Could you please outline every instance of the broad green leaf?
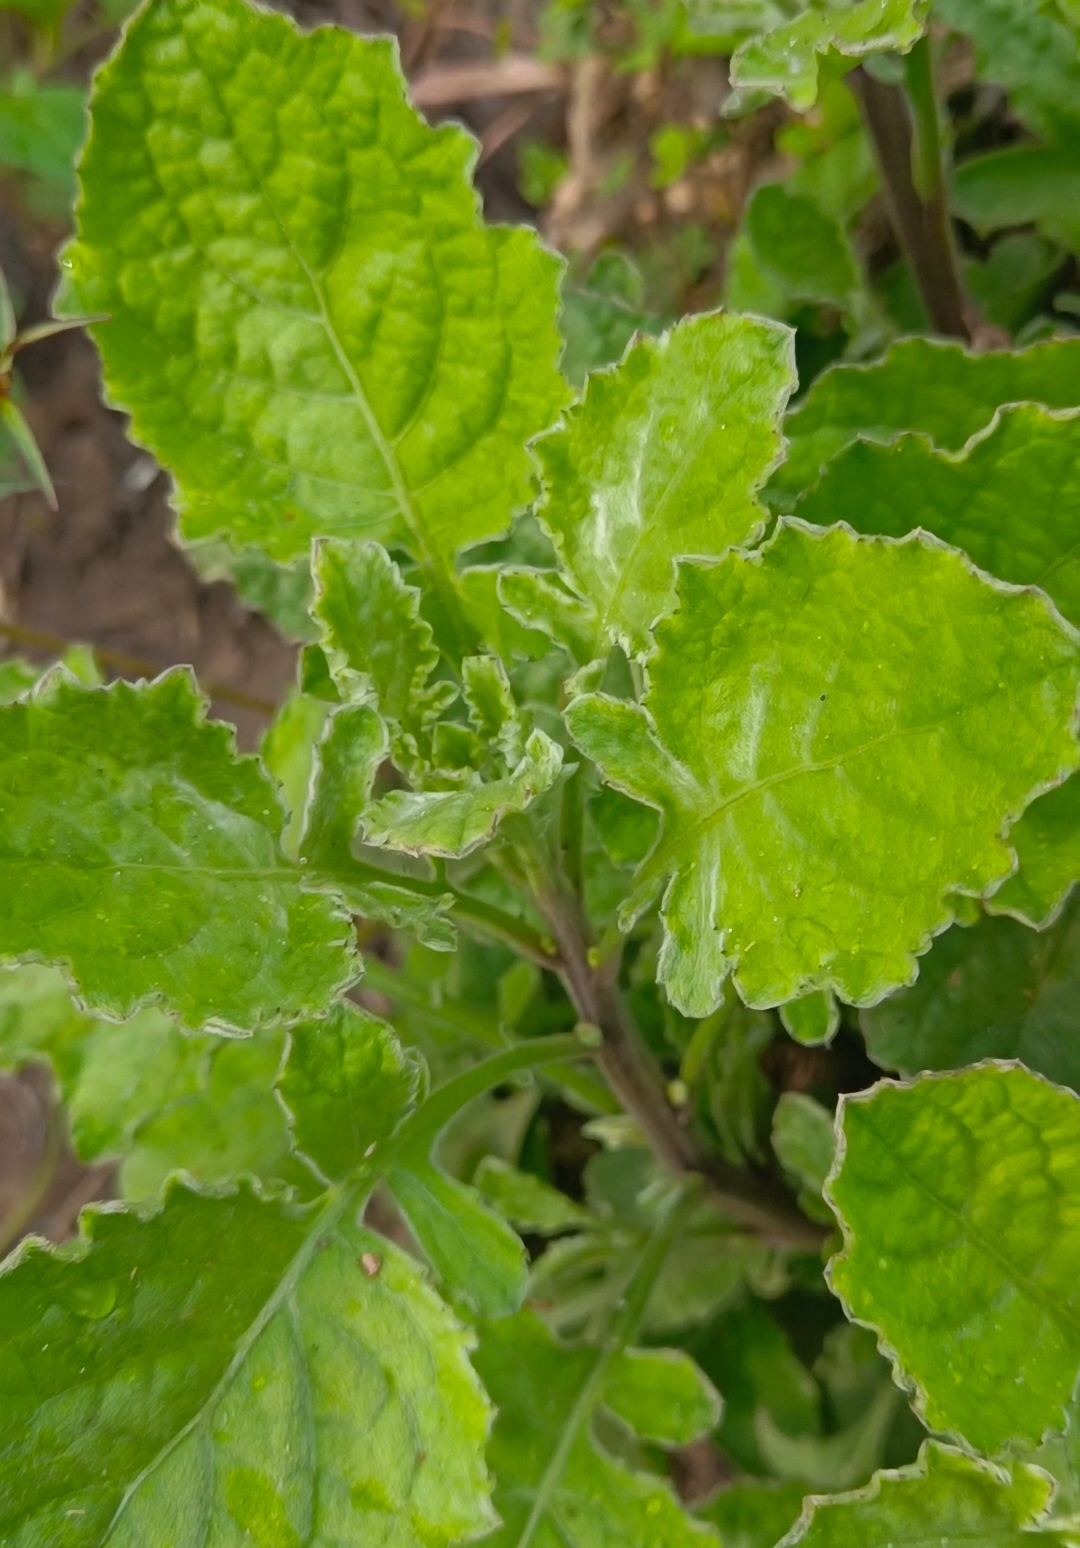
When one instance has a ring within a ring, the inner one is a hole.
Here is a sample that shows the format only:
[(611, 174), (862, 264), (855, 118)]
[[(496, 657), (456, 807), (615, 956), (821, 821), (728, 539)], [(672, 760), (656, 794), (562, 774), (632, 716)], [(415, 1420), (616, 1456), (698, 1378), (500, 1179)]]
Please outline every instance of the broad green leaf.
[(1080, 1098), (1014, 1065), (986, 1063), (960, 1074), (924, 1076), (907, 1086), (885, 1082), (843, 1102), (841, 1145), (827, 1193), (843, 1224), (846, 1248), (830, 1262), (829, 1280), (851, 1316), (876, 1330), (902, 1381), (914, 1387), (920, 1413), (932, 1428), (956, 1432), (986, 1455), (1008, 1444), (1034, 1446), (1049, 1429), (1060, 1426), (1080, 1365)]
[(176, 670), (149, 684), (85, 688), (61, 673), (51, 674), (29, 700), (0, 708), (0, 956), (54, 960), (67, 966), (88, 1004), (113, 1016), (125, 1016), (149, 997), (160, 998), (194, 1029), (211, 1020), (242, 1029), (319, 1011), (357, 972), (347, 919), (332, 900), (304, 891), (304, 872), (285, 858), (279, 847), (284, 818), (276, 793), (254, 759), (237, 757), (229, 728), (208, 721), (188, 673)]
[(577, 1229), (592, 1222), (591, 1212), (536, 1176), (522, 1171), (496, 1156), (488, 1156), (481, 1162), (474, 1179), (476, 1188), (496, 1211), (521, 1231), (545, 1235)]
[(641, 338), (616, 370), (591, 377), (581, 403), (568, 410), (562, 425), (536, 442), (547, 493), (540, 515), (552, 533), (570, 581), (595, 614), (595, 655), (607, 644), (619, 643), (638, 655), (649, 651), (651, 624), (674, 602), (674, 558), (688, 554), (715, 555), (761, 534), (765, 512), (755, 496), (780, 454), (779, 420), (795, 381), (791, 334), (787, 329), (756, 319), (715, 312), (687, 320), (660, 339)]
[(404, 1054), (390, 1026), (344, 1000), (319, 1020), (302, 1021), (291, 1029), (287, 1061), (277, 1085), (291, 1117), (296, 1146), (316, 1163), (325, 1178), (336, 1181), (345, 1178), (374, 1157), (415, 1103), (419, 1073), (414, 1060)]
[(317, 546), (313, 567), (316, 589), (314, 615), (321, 627), (323, 647), (339, 689), (346, 698), (366, 697), (377, 707), (390, 732), (395, 759), (404, 771), (422, 770), (430, 764), (432, 726), (457, 693), (450, 682), (431, 683), (431, 676), (440, 659), (429, 624), (419, 616), (420, 592), (404, 583), (397, 567), (380, 545), (324, 541)]
[(1019, 585), (1037, 585), (1047, 592), (1070, 623), (1080, 627), (1080, 541), (1073, 512), (1080, 501), (1080, 413), (1053, 413), (1031, 404), (999, 409), (990, 427), (957, 455), (935, 451), (924, 435), (903, 435), (890, 445), (856, 440), (829, 464), (820, 481), (798, 502), (798, 515), (815, 524), (845, 521), (857, 531), (900, 537), (917, 525), (967, 552), (977, 565), (999, 579)]
[(673, 1446), (689, 1444), (715, 1428), (722, 1417), (723, 1405), (720, 1396), (689, 1355), (680, 1350), (628, 1349), (610, 1364), (603, 1390), (603, 1403), (640, 1437)]
[(955, 213), (984, 234), (1001, 228), (1034, 223), (1049, 236), (1075, 252), (1080, 246), (1080, 121), (1078, 112), (1078, 143), (1061, 146), (1019, 145), (964, 161), (953, 173), (950, 203)]
[(1080, 339), (1054, 340), (1012, 353), (1001, 351), (972, 354), (956, 343), (917, 338), (897, 342), (880, 361), (868, 366), (837, 365), (816, 378), (799, 407), (788, 416), (784, 428), (790, 444), (787, 460), (770, 479), (769, 492), (789, 499), (816, 482), (824, 466), (846, 445), (859, 438), (887, 443), (903, 430), (921, 431), (941, 450), (958, 451), (992, 420), (995, 410), (1004, 404), (1031, 401), (1053, 408), (1080, 407)]
[(408, 105), (393, 43), (326, 26), (302, 35), (288, 19), (235, 0), (155, 0), (129, 25), (118, 53), (94, 80), (91, 137), (81, 164), (78, 238), (64, 258), (74, 304), (112, 317), (98, 332), (110, 398), (132, 411), (132, 432), (174, 472), (185, 535), (227, 534), (237, 544), (255, 543), (281, 561), (305, 553), (313, 535), (367, 538), (405, 546), (446, 590), (456, 549), (500, 532), (531, 495), (526, 439), (553, 421), (567, 394), (556, 368), (557, 263), (530, 230), (483, 226), (469, 178), (475, 143), (454, 127), (429, 128)]
[(454, 898), (435, 885), (411, 877), (407, 885), (398, 883), (391, 872), (383, 878), (355, 858), (352, 846), (359, 832), (361, 814), (367, 806), (375, 775), (388, 750), (385, 728), (375, 710), (364, 703), (336, 707), (326, 721), (313, 754), (301, 816), (302, 827), (297, 847), (312, 884), (329, 882), (356, 913), (406, 930), (437, 951), (452, 951), (457, 941), (456, 929), (445, 913)]
[(823, 213), (814, 200), (803, 194), (791, 192), (779, 183), (768, 183), (756, 188), (745, 211), (743, 228), (757, 262), (765, 270), (767, 277), (791, 300), (830, 304), (843, 308), (849, 307), (860, 278), (852, 251), (840, 221)]
[(283, 1034), (238, 1040), (211, 1035), (184, 1035), (162, 1012), (151, 1008), (122, 1023), (92, 1016), (76, 1007), (58, 970), (33, 964), (0, 972), (0, 1063), (13, 1067), (31, 1059), (47, 1059), (57, 1077), (78, 1155), (87, 1162), (111, 1156), (120, 1160), (119, 1187), (124, 1197), (139, 1200), (154, 1192), (168, 1172), (181, 1167), (201, 1183), (224, 1181), (241, 1171), (302, 1182), (302, 1171), (289, 1156), (289, 1135), (272, 1087), (282, 1056)]
[(1018, 873), (1007, 880), (991, 900), (992, 910), (1010, 913), (1027, 923), (1041, 928), (1051, 921), (1061, 907), (1073, 883), (1080, 878), (1080, 780), (1071, 777), (1066, 783), (1042, 797), (1027, 810), (1010, 834), (1019, 862)]
[(85, 94), (81, 87), (40, 83), (27, 73), (17, 71), (0, 90), (0, 165), (32, 175), (55, 187), (65, 202), (74, 196), (74, 160), (86, 128)]
[(368, 806), (363, 813), (363, 835), (368, 844), (412, 853), (454, 857), (465, 855), (491, 839), (504, 816), (525, 810), (535, 797), (550, 788), (559, 776), (563, 759), (562, 749), (543, 732), (535, 729), (528, 737), (520, 763), (505, 777), (475, 784), (462, 789), (422, 793), (394, 791)]
[(1010, 109), (1031, 129), (1048, 140), (1076, 143), (1080, 137), (1080, 63), (1075, 32), (1053, 15), (1051, 5), (1031, 4), (1029, 0), (934, 0), (935, 15), (950, 27), (969, 35), (974, 45), (978, 74), (1008, 92)]
[(1080, 899), (1074, 899), (1046, 933), (1038, 933), (1010, 918), (983, 918), (971, 928), (954, 928), (939, 938), (921, 963), (918, 981), (860, 1015), (870, 1056), (882, 1067), (908, 1075), (923, 1070), (949, 1070), (987, 1057), (1016, 1058), (1038, 1073), (1080, 1091)]
[(819, 7), (811, 4), (790, 20), (741, 44), (731, 59), (731, 91), (724, 110), (732, 114), (756, 105), (765, 97), (783, 96), (798, 112), (812, 107), (817, 97), (820, 57), (833, 51), (852, 61), (885, 51), (907, 52), (921, 35), (927, 6), (924, 0), (857, 0), (851, 5)]
[(716, 1548), (716, 1534), (683, 1513), (667, 1480), (631, 1470), (602, 1450), (590, 1432), (593, 1411), (605, 1397), (609, 1375), (619, 1397), (619, 1361), (603, 1367), (603, 1350), (587, 1346), (565, 1346), (555, 1339), (531, 1311), (485, 1326), (473, 1361), (498, 1410), (488, 1455), (496, 1479), (495, 1504), (504, 1525), (488, 1540), (493, 1548), (592, 1548), (596, 1544), (619, 1544), (621, 1548)]
[(1038, 593), (1009, 591), (976, 575), (962, 556), (929, 540), (859, 539), (843, 527), (822, 532), (785, 519), (771, 543), (753, 557), (735, 553), (714, 566), (684, 564), (680, 570), (680, 609), (659, 627), (645, 708), (593, 694), (574, 701), (566, 714), (573, 739), (618, 789), (663, 811), (662, 831), (623, 908), (625, 926), (665, 882), (659, 977), (679, 1010), (702, 1017), (716, 1007), (729, 968), (747, 1005), (770, 1006), (825, 988), (850, 1004), (870, 1004), (914, 975), (914, 958), (956, 914), (956, 892), (982, 895), (1014, 868), (1002, 831), (1033, 797), (1065, 775), (1078, 761), (1071, 726), (1077, 683), (1076, 639)]
[(926, 1548), (930, 1544), (978, 1543), (980, 1548), (1060, 1548), (1072, 1538), (1052, 1530), (1041, 1530), (1049, 1507), (1052, 1485), (1048, 1476), (1033, 1467), (1017, 1466), (1010, 1472), (928, 1441), (914, 1465), (878, 1474), (863, 1490), (833, 1499), (808, 1500), (802, 1518), (783, 1541), (793, 1548)]
[(316, 1211), (260, 1198), (246, 1188), (211, 1198), (174, 1184), (159, 1211), (145, 1219), (114, 1207), (84, 1215), (84, 1239), (62, 1252), (32, 1243), (10, 1261), (0, 1281), (0, 1306), (8, 1355), (0, 1374), (8, 1425), (0, 1469), (0, 1534), (22, 1548), (129, 1548), (193, 1543), (222, 1548), (244, 1541), (325, 1548), (378, 1541), (399, 1548), (428, 1548), (480, 1532), (490, 1524), (483, 1454), (490, 1411), (466, 1358), (469, 1340), (402, 1252), (352, 1223), (349, 1194)]
[(774, 1548), (801, 1514), (805, 1486), (798, 1482), (780, 1484), (759, 1482), (755, 1480), (739, 1480), (725, 1486), (696, 1512), (719, 1529), (724, 1548)]

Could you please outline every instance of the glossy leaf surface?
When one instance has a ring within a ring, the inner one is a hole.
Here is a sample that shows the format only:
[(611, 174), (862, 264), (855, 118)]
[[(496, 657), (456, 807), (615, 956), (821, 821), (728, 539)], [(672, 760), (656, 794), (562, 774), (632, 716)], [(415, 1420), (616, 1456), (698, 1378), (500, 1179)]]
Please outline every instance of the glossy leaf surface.
[(666, 881), (660, 974), (674, 1003), (689, 1014), (708, 1014), (729, 966), (747, 1004), (773, 1005), (829, 987), (850, 1004), (871, 1003), (912, 976), (915, 954), (953, 917), (952, 890), (980, 893), (1009, 873), (1014, 861), (1000, 834), (1042, 786), (1063, 776), (1077, 759), (1070, 727), (1076, 692), (1076, 644), (1037, 594), (1007, 592), (975, 576), (960, 556), (925, 541), (858, 540), (841, 528), (824, 533), (787, 523), (761, 554), (680, 569), (680, 611), (660, 626), (645, 710), (597, 695), (581, 698), (567, 712), (572, 736), (617, 788), (664, 811), (664, 826), (623, 913), (628, 917)]
[(914, 1385), (929, 1426), (958, 1433), (984, 1454), (993, 1454), (1008, 1442), (1032, 1446), (1061, 1423), (1080, 1365), (1080, 1098), (1017, 1067), (988, 1063), (959, 1074), (925, 1076), (908, 1086), (884, 1083), (844, 1102), (840, 1151), (827, 1193), (843, 1221), (846, 1246), (830, 1265), (830, 1281), (851, 1315), (877, 1330), (902, 1379)]
[(650, 625), (673, 604), (676, 556), (716, 555), (761, 533), (765, 514), (755, 495), (780, 454), (779, 422), (795, 380), (790, 332), (766, 321), (718, 313), (686, 320), (660, 339), (640, 338), (616, 369), (590, 377), (581, 403), (567, 412), (563, 426), (537, 441), (547, 494), (540, 514), (554, 537), (571, 584), (595, 612), (595, 652), (616, 641), (638, 655), (651, 647)]
[(742, 44), (732, 58), (731, 73), (734, 98), (727, 110), (732, 112), (768, 96), (782, 96), (799, 112), (813, 106), (817, 96), (820, 56), (833, 51), (853, 61), (881, 51), (906, 52), (921, 34), (926, 7), (920, 0), (859, 0), (845, 7), (807, 7), (791, 20)]

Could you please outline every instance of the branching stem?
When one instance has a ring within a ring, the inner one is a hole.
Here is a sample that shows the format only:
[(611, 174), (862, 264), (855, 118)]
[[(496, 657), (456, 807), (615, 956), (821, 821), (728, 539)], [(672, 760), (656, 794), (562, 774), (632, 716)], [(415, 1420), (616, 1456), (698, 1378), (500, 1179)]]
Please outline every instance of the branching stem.
[(602, 1039), (596, 1058), (615, 1095), (637, 1123), (660, 1162), (676, 1175), (695, 1174), (703, 1176), (718, 1207), (732, 1220), (773, 1246), (817, 1251), (830, 1233), (804, 1216), (787, 1190), (702, 1150), (669, 1103), (662, 1076), (629, 1019), (617, 987), (618, 955), (614, 954), (595, 967), (590, 958), (589, 933), (576, 895), (552, 890), (538, 894), (537, 901), (560, 950), (560, 976), (580, 1018), (598, 1028)]

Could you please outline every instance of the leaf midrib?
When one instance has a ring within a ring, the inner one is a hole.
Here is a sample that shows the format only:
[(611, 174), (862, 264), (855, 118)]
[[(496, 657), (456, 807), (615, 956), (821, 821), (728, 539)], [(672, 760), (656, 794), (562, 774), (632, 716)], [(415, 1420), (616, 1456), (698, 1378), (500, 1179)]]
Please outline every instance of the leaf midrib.
[(333, 1192), (326, 1205), (313, 1219), (311, 1229), (271, 1293), (248, 1328), (238, 1341), (235, 1353), (218, 1382), (192, 1416), (159, 1450), (127, 1487), (103, 1535), (102, 1543), (107, 1543), (125, 1510), (143, 1484), (172, 1454), (219, 1404), (234, 1381), (256, 1342), (293, 1292), (327, 1233), (333, 1231), (349, 1207), (358, 1197), (361, 1184), (353, 1183)]

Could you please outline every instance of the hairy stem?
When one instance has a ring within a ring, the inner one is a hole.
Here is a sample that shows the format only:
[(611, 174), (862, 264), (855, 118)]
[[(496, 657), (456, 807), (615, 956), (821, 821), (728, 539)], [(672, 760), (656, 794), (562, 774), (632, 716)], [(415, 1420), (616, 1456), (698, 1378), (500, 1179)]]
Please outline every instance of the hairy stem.
[(560, 976), (580, 1018), (598, 1028), (602, 1039), (596, 1058), (615, 1095), (638, 1124), (659, 1161), (677, 1175), (694, 1174), (704, 1177), (715, 1203), (733, 1221), (776, 1247), (818, 1250), (829, 1232), (803, 1215), (786, 1189), (739, 1168), (719, 1156), (704, 1153), (667, 1100), (663, 1077), (630, 1022), (617, 987), (618, 955), (612, 955), (602, 965), (593, 966), (587, 927), (576, 895), (550, 891), (538, 893), (537, 901), (560, 950)]
[(967, 340), (971, 339), (948, 209), (929, 38), (921, 38), (906, 61), (907, 90), (881, 82), (860, 66), (850, 76), (873, 147), (889, 216), (901, 246), (910, 264), (932, 328), (939, 333)]

